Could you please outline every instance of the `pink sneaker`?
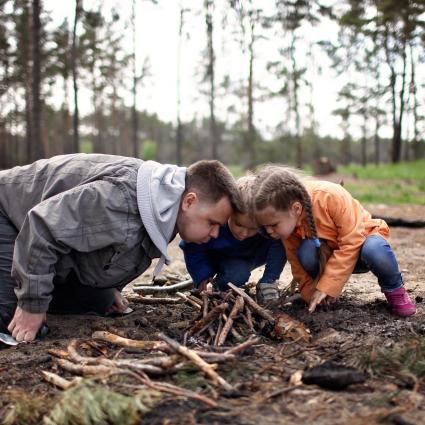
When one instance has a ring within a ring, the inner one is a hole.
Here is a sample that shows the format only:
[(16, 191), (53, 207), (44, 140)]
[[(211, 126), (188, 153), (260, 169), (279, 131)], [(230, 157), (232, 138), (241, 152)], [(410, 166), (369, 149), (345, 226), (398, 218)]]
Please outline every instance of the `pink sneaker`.
[(411, 300), (405, 288), (402, 287), (393, 291), (383, 292), (391, 308), (393, 314), (399, 316), (410, 316), (416, 314), (416, 306)]

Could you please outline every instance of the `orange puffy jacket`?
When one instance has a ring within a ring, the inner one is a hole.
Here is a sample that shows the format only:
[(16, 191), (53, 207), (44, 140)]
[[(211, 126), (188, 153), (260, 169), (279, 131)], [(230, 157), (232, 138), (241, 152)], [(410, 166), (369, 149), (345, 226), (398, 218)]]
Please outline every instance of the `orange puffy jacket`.
[[(317, 284), (317, 289), (335, 298), (340, 295), (345, 284), (352, 273), (359, 256), (360, 250), (367, 236), (372, 235), (380, 235), (386, 239), (389, 237), (389, 229), (385, 221), (378, 219), (372, 219), (371, 214), (365, 210), (359, 202), (351, 196), (349, 192), (339, 185), (334, 183), (324, 181), (306, 180), (304, 184), (312, 200), (313, 212), (319, 239), (325, 241), (333, 251), (325, 267), (324, 272)], [(311, 236), (304, 216), (300, 225), (296, 227), (291, 235), (284, 243), (288, 260), (291, 265), (293, 277), (298, 282), (302, 297), (308, 303), (315, 288), (312, 279), (303, 269), (297, 258), (297, 250), (302, 240)]]

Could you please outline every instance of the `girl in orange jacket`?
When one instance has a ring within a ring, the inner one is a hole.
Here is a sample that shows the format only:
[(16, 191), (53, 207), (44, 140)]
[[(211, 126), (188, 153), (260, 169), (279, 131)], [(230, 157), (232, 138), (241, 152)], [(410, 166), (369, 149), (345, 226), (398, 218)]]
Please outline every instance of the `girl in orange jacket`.
[(379, 284), (394, 314), (400, 316), (409, 316), (415, 314), (416, 309), (405, 289), (403, 278), (393, 251), (388, 243), (389, 229), (384, 220), (374, 219), (342, 186), (328, 182), (303, 179), (293, 170), (280, 166), (266, 166), (257, 173), (254, 190), (254, 213), (258, 223), (266, 229), (270, 236), (283, 241), (294, 279), (298, 282), (301, 295), (309, 305), (309, 311), (313, 312), (318, 304), (338, 298), (351, 274), (372, 271), (378, 279)]

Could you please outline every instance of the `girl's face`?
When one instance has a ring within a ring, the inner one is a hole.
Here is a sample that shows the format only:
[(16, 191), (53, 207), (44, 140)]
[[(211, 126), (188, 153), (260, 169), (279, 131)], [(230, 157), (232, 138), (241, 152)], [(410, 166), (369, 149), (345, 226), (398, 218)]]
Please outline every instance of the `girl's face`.
[(258, 223), (265, 228), (269, 235), (274, 239), (287, 239), (293, 232), (296, 226), (298, 226), (301, 222), (301, 218), (303, 210), (301, 203), (297, 201), (295, 201), (288, 211), (276, 210), (273, 206), (268, 206), (262, 210), (256, 211), (255, 216)]

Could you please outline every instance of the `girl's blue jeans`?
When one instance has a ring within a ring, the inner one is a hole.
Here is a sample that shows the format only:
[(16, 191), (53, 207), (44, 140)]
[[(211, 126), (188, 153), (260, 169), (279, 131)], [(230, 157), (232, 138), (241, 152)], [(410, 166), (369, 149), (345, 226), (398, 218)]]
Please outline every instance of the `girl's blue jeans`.
[[(403, 286), (403, 278), (401, 273), (394, 253), (387, 241), (383, 237), (376, 235), (372, 235), (367, 237), (361, 248), (353, 273), (365, 273), (371, 271), (377, 278), (382, 291), (389, 292), (397, 289)], [(298, 248), (297, 253), (298, 260), (306, 272), (314, 279), (319, 272), (319, 258), (318, 251), (312, 239), (304, 239)]]

